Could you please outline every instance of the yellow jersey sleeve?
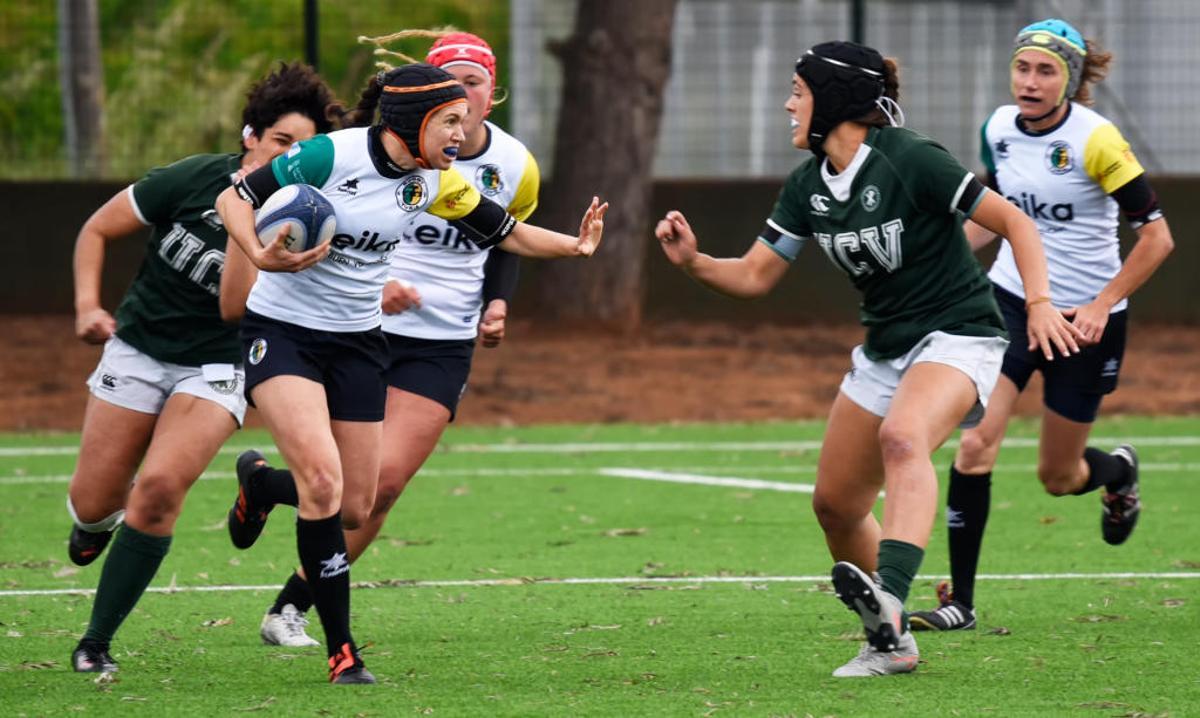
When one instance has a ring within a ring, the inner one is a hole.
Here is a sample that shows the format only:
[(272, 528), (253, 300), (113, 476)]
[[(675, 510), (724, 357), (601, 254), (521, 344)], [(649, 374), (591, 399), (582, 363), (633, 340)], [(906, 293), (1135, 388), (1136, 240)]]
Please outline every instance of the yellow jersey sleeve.
[(1113, 123), (1106, 123), (1096, 128), (1088, 138), (1084, 150), (1084, 168), (1087, 173), (1106, 193), (1110, 194), (1138, 176), (1144, 174), (1144, 170), (1133, 153), (1129, 144)]
[(526, 151), (526, 160), (519, 184), (512, 200), (507, 207), (509, 213), (521, 222), (526, 221), (536, 208), (538, 204), (538, 195), (540, 187), (540, 172), (536, 161), (532, 154)]
[(460, 219), (468, 214), (478, 206), (481, 200), (481, 196), (477, 189), (472, 185), (455, 169), (451, 168), (440, 172), (438, 194), (425, 211), (435, 216), (448, 220), (455, 220)]

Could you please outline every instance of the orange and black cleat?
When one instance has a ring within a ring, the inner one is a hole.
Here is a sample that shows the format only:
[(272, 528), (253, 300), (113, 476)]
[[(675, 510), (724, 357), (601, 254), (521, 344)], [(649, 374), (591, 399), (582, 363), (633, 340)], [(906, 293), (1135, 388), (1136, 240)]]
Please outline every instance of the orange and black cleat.
[(236, 471), (239, 488), (238, 495), (229, 512), (227, 521), (230, 538), (234, 546), (240, 549), (246, 549), (253, 545), (263, 530), (269, 513), (274, 506), (269, 505), (261, 506), (251, 500), (252, 493), (250, 489), (251, 478), (257, 470), (267, 464), (265, 456), (261, 452), (252, 449), (239, 454), (236, 464)]
[(334, 684), (376, 684), (376, 679), (366, 668), (358, 654), (349, 643), (345, 643), (337, 653), (329, 658), (330, 672), (330, 682)]

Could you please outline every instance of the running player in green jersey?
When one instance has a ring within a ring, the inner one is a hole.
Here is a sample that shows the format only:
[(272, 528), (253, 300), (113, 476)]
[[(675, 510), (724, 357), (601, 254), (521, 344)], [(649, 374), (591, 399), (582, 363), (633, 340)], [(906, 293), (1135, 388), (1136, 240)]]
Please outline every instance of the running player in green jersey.
[[(215, 199), (240, 171), (267, 162), (297, 141), (331, 128), (326, 113), (335, 98), (321, 78), (305, 64), (284, 65), (250, 89), (243, 113), (244, 126), (240, 154), (196, 155), (156, 169), (110, 199), (87, 220), (76, 241), (74, 269), (77, 336), (85, 342), (106, 345), (98, 367), (88, 381), (90, 391), (77, 463), (66, 504), (74, 521), (68, 548), (72, 561), (85, 566), (97, 558), (116, 531), (116, 540), (104, 563), (87, 630), (72, 656), (72, 667), (78, 672), (111, 672), (118, 668), (109, 651), (113, 635), (137, 602), (169, 550), (173, 529), (188, 490), (243, 419), (245, 406), (237, 327), (221, 322), (218, 298), (227, 232), (213, 209)], [(106, 244), (151, 226), (147, 255), (135, 280), (113, 318), (100, 304), (100, 287)], [(320, 257), (293, 254), (291, 268), (298, 269)]]
[[(993, 387), (1008, 340), (984, 273), (971, 254), (961, 227), (963, 215), (1010, 238), (1030, 302), (1028, 344), (1049, 357), (1078, 351), (1077, 332), (1050, 304), (1045, 260), (1034, 224), (1015, 207), (984, 187), (937, 143), (899, 126), (897, 65), (870, 48), (845, 41), (816, 45), (798, 60), (786, 109), (792, 119), (792, 145), (815, 153), (789, 176), (759, 238), (741, 258), (717, 259), (699, 252), (695, 235), (680, 212), (670, 211), (654, 230), (669, 260), (704, 285), (734, 297), (759, 297), (777, 284), (806, 241), (813, 240), (862, 293), (861, 320), (867, 330), (832, 407), (818, 467), (813, 505), (834, 561), (833, 582), (839, 598), (861, 618), (868, 640), (858, 655), (833, 673), (840, 678), (911, 672), (918, 663), (918, 647), (907, 629), (903, 606), (930, 535), (938, 501), (937, 477), (930, 456), (958, 426), (978, 423)], [(871, 512), (881, 489), (886, 489), (882, 527)]]
[[(1043, 236), (1053, 298), (1087, 337), (1087, 346), (1075, 357), (1048, 364), (1021, 346), (1009, 346), (993, 396), (981, 425), (964, 433), (950, 472), (946, 511), (952, 584), (943, 581), (938, 587), (939, 607), (911, 615), (914, 629), (959, 630), (976, 627), (974, 583), (990, 505), (991, 475), (1009, 419), (1020, 394), (1035, 371), (1043, 374), (1043, 405), (1037, 476), (1048, 493), (1057, 496), (1083, 495), (1101, 489), (1101, 531), (1104, 542), (1121, 545), (1133, 531), (1140, 513), (1137, 454), (1127, 443), (1110, 452), (1086, 444), (1104, 396), (1116, 389), (1126, 340), (1127, 298), (1148, 279), (1173, 249), (1174, 241), (1144, 170), (1115, 125), (1089, 107), (1091, 85), (1104, 77), (1112, 56), (1063, 20), (1049, 19), (1024, 27), (1016, 36), (1010, 63), (1010, 89), (1014, 102), (996, 109), (982, 127), (982, 155), (990, 186), (1032, 217)], [(1019, 332), (1025, 321), (1024, 298), (1010, 250), (1005, 242), (988, 276), (1011, 334)], [(1119, 212), (1137, 233), (1138, 241), (1122, 265), (1117, 234)], [(970, 245), (976, 250), (996, 239), (996, 234), (969, 221), (965, 228)]]

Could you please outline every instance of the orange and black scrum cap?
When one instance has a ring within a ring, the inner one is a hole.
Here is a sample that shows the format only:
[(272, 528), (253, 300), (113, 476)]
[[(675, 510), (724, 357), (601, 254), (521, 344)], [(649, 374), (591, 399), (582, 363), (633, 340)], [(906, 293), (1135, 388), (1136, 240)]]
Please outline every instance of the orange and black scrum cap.
[(380, 112), (382, 124), (404, 143), (410, 154), (423, 166), (429, 166), (429, 162), (421, 145), (421, 136), (429, 118), (442, 107), (460, 102), (466, 103), (466, 92), (460, 83), (446, 71), (428, 64), (414, 63), (390, 70), (382, 74), (382, 91), (380, 97)]

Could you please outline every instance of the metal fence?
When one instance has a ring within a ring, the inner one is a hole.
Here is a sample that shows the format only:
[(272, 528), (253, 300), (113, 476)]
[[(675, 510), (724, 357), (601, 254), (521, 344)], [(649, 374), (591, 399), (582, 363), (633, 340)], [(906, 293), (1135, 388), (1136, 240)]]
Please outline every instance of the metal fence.
[[(1200, 108), (1200, 2), (1190, 0), (865, 0), (865, 42), (900, 60), (902, 104), (911, 127), (938, 139), (969, 166), (978, 165), (978, 129), (994, 107), (1010, 101), (1007, 86), (1011, 39), (1022, 25), (1049, 16), (1064, 17), (1116, 55), (1109, 77), (1094, 91), (1095, 108), (1120, 127), (1149, 171), (1156, 174), (1200, 175), (1200, 142), (1194, 119)], [(801, 158), (790, 146), (787, 118), (782, 107), (790, 89), (791, 69), (798, 53), (819, 41), (850, 38), (852, 0), (679, 0), (672, 43), (673, 63), (655, 168), (659, 177), (772, 177), (786, 175)], [(549, 167), (561, 84), (559, 66), (545, 50), (547, 42), (569, 36), (575, 7), (571, 0), (513, 0), (511, 11), (513, 129)]]

